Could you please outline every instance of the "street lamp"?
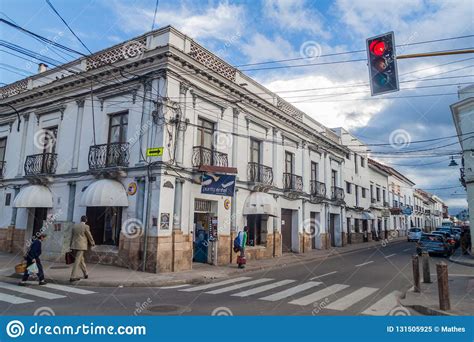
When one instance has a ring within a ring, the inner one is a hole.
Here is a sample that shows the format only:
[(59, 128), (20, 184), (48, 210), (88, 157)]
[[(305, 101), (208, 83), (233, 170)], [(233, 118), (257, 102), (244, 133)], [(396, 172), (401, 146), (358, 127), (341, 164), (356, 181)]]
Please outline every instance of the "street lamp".
[(454, 159), (454, 155), (453, 157), (452, 155), (451, 160), (448, 166), (450, 167), (454, 166), (458, 166), (458, 164)]
[(19, 133), (20, 129), (21, 117), (19, 112), (17, 111), (15, 107), (9, 104), (0, 104), (0, 106), (7, 106), (14, 110), (14, 111), (17, 115), (18, 119), (18, 123), (17, 130)]

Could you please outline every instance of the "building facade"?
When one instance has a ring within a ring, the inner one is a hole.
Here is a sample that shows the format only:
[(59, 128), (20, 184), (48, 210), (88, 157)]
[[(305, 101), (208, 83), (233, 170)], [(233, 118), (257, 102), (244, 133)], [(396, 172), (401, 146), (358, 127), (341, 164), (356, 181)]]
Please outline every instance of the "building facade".
[[(87, 261), (116, 265), (153, 272), (165, 272), (191, 269), (194, 262), (221, 265), (236, 262), (232, 242), (237, 232), (245, 226), (249, 228), (248, 259), (276, 258), (283, 253), (300, 253), (366, 241), (385, 236), (387, 231), (393, 229), (405, 235), (408, 219), (387, 209), (393, 201), (410, 206), (409, 190), (395, 190), (415, 185), (393, 169), (369, 164), (367, 147), (353, 148), (352, 135), (343, 129), (332, 130), (322, 125), (219, 58), (188, 37), (171, 27), (165, 27), (81, 59), (43, 72), (0, 89), (2, 108), (0, 114), (0, 251), (18, 252), (43, 231), (49, 236), (44, 245), (45, 258), (61, 260), (69, 247), (71, 226), (86, 214), (97, 246), (87, 253)], [(228, 187), (234, 188), (231, 193), (223, 192)]]

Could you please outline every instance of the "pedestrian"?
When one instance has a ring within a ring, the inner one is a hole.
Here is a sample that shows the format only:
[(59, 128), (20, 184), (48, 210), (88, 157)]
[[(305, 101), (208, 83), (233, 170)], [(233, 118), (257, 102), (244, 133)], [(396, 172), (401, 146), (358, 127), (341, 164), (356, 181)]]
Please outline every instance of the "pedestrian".
[[(32, 264), (36, 264), (38, 271), (37, 275), (39, 281), (39, 285), (45, 285), (46, 283), (44, 279), (44, 272), (42, 264), (40, 258), (42, 251), (42, 241), (46, 238), (46, 234), (40, 233), (38, 237), (34, 239), (31, 244), (25, 257), (26, 261), (26, 266), (27, 268), (32, 265)], [(26, 269), (24, 273), (21, 281), (18, 285), (24, 286), (29, 278), (29, 273), (28, 269)]]
[(245, 254), (245, 250), (247, 242), (249, 229), (248, 226), (245, 226), (243, 231), (239, 232), (237, 237), (240, 244), (240, 255), (238, 258), (238, 267), (241, 268), (245, 268), (246, 261)]
[(83, 273), (84, 279), (88, 279), (88, 275), (86, 265), (84, 259), (84, 253), (91, 247), (95, 246), (95, 243), (90, 231), (90, 228), (87, 224), (88, 219), (85, 215), (81, 217), (81, 221), (79, 224), (75, 224), (72, 229), (72, 234), (70, 247), (74, 254), (75, 259), (70, 278), (70, 282), (72, 282), (80, 280), (79, 276), (77, 275), (80, 267)]

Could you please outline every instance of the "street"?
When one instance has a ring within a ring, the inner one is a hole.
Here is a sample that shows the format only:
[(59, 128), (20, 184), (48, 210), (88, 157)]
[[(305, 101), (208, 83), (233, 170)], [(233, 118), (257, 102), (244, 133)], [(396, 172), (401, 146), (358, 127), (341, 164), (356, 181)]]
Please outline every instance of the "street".
[[(411, 256), (414, 252), (414, 243), (402, 241), (360, 250), (342, 255), (336, 255), (323, 260), (303, 263), (256, 272), (243, 272), (235, 277), (206, 284), (191, 284), (157, 288), (136, 287), (132, 288), (119, 288), (76, 287), (52, 284), (42, 287), (33, 282), (27, 287), (19, 287), (14, 283), (0, 283), (1, 315), (185, 315), (369, 315), (373, 316), (390, 315), (418, 315), (418, 313), (398, 305), (398, 297), (411, 286)], [(449, 274), (457, 276), (474, 275), (472, 268), (453, 263), (442, 257), (431, 257), (431, 280), (435, 280), (435, 262), (444, 261), (448, 263)]]

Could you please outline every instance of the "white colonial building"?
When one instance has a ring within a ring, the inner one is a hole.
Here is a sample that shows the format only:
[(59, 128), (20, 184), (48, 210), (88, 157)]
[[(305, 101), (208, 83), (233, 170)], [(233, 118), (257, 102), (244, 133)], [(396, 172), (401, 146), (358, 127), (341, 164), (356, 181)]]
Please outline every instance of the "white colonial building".
[(185, 35), (171, 27), (165, 27), (107, 49), (1, 88), (0, 133), (0, 250), (14, 252), (20, 250), (41, 231), (49, 235), (44, 247), (46, 258), (61, 259), (69, 247), (71, 225), (86, 214), (97, 246), (87, 253), (87, 260), (156, 272), (192, 269), (193, 262), (227, 264), (236, 261), (231, 242), (238, 230), (249, 227), (248, 257), (252, 259), (277, 257), (286, 252), (300, 253), (370, 240), (388, 230), (397, 229), (404, 235), (409, 219), (386, 210), (391, 205), (398, 208), (411, 205), (410, 189), (414, 184), (393, 169), (369, 165), (366, 146), (352, 148), (354, 136), (343, 129), (330, 130), (219, 58)]

